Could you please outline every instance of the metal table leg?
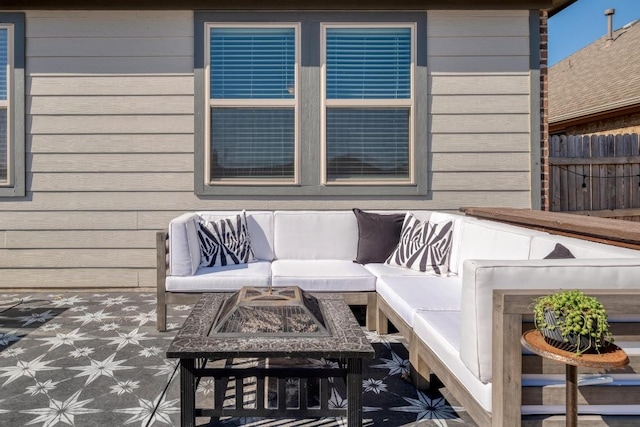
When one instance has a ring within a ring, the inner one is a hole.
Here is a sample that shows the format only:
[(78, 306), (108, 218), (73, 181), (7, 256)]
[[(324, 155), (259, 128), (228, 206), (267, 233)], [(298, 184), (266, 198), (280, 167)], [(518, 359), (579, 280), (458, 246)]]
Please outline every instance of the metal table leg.
[(348, 427), (362, 427), (362, 417), (363, 413), (362, 408), (362, 359), (356, 358), (349, 358), (347, 361), (347, 417)]
[(566, 427), (577, 427), (577, 392), (578, 388), (577, 381), (577, 367), (572, 365), (566, 365)]
[(180, 376), (181, 426), (184, 427), (195, 427), (195, 396), (196, 392), (195, 361), (194, 359), (180, 359)]

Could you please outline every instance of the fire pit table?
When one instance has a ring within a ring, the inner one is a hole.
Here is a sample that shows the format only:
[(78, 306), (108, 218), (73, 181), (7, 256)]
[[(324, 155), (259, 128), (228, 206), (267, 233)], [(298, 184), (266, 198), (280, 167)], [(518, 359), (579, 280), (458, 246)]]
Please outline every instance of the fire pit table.
[[(181, 426), (195, 426), (195, 417), (217, 417), (226, 416), (249, 417), (329, 417), (347, 416), (349, 427), (362, 426), (362, 360), (374, 358), (375, 352), (350, 309), (339, 294), (322, 293), (309, 294), (296, 287), (280, 288), (257, 288), (247, 287), (236, 293), (206, 293), (197, 303), (167, 350), (166, 357), (180, 360)], [(263, 366), (233, 367), (224, 364), (220, 367), (207, 367), (207, 362), (245, 358), (303, 360), (309, 358), (334, 360), (338, 363), (320, 367), (298, 366), (275, 366), (267, 362)], [(329, 408), (329, 378), (344, 378), (347, 391), (347, 408)], [(196, 390), (198, 383), (203, 377), (214, 378), (213, 408), (196, 408)], [(288, 407), (285, 396), (285, 381), (289, 378), (299, 378), (299, 397), (296, 407)], [(255, 402), (249, 406), (244, 403), (244, 386), (246, 378), (255, 378)], [(307, 381), (312, 378), (319, 384), (317, 405), (309, 405), (307, 393), (309, 387)], [(277, 406), (265, 402), (265, 394), (270, 385), (275, 385), (277, 390)], [(235, 383), (235, 405), (224, 404), (228, 385)]]

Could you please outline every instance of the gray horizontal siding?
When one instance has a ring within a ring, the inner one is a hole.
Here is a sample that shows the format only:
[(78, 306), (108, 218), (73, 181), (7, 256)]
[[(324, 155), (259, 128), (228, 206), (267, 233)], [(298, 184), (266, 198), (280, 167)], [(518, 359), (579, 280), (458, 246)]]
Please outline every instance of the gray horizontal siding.
[(81, 115), (81, 117), (69, 115), (63, 116), (33, 115), (27, 118), (27, 125), (32, 134), (99, 134), (103, 135), (118, 131), (118, 133), (135, 134), (192, 134), (194, 126), (192, 113), (191, 115), (121, 115), (117, 116), (107, 115)]
[(193, 172), (193, 154), (184, 153), (164, 153), (160, 154), (144, 153), (135, 153), (129, 154), (123, 153), (115, 154), (111, 153), (105, 154), (77, 154), (46, 154), (34, 155), (29, 169), (35, 173), (40, 172), (84, 172), (88, 173), (99, 172), (182, 172)]
[[(431, 75), (429, 90), (429, 126), (432, 155), (432, 187), (435, 192), (461, 192), (510, 191), (511, 205), (530, 191), (531, 139), (529, 55), (529, 15), (527, 11), (469, 11), (461, 13), (454, 11), (433, 11), (428, 14), (428, 65)], [(529, 207), (531, 202), (527, 201), (521, 206)], [(482, 204), (493, 204), (489, 200)]]
[(433, 164), (434, 176), (437, 172), (446, 171), (444, 172), (465, 171), (475, 172), (518, 171), (527, 172), (529, 168), (529, 157), (527, 153), (495, 152), (455, 153), (433, 153)]
[(193, 125), (194, 121), (193, 38), (193, 15), (187, 11), (27, 11), (27, 199), (0, 202), (0, 265), (4, 288), (76, 287), (129, 288), (155, 286), (154, 232), (185, 211), (220, 209), (350, 209), (356, 206), (366, 209), (429, 209), (453, 211), (465, 205), (529, 207), (529, 137), (528, 12), (442, 11), (428, 12), (429, 116), (421, 119), (428, 120), (432, 193), (427, 198), (401, 200), (390, 198), (348, 198), (298, 199), (233, 197), (200, 199), (193, 194)]
[(431, 134), (432, 152), (472, 152), (481, 151), (489, 153), (496, 152), (528, 152), (530, 145), (530, 138), (528, 133), (490, 133), (471, 134), (467, 133), (449, 133)]
[(529, 111), (529, 96), (525, 94), (485, 95), (475, 95), (466, 94), (462, 95), (441, 95), (429, 97), (431, 105), (431, 111), (432, 115), (449, 114), (506, 114), (504, 113), (513, 114), (528, 115)]
[[(294, 209), (350, 209), (357, 205), (365, 208), (386, 209), (418, 209), (456, 210), (461, 206), (469, 206), (473, 200), (475, 206), (509, 206), (517, 200), (522, 207), (520, 202), (529, 196), (527, 191), (521, 198), (510, 200), (511, 195), (498, 191), (450, 193), (434, 188), (434, 192), (440, 193), (427, 202), (423, 199), (409, 200), (385, 200), (379, 201), (363, 200), (351, 197), (347, 198), (300, 199), (283, 201), (278, 199), (264, 200), (249, 200), (245, 198), (228, 197), (223, 200), (194, 199), (192, 195), (186, 192), (125, 192), (39, 193), (34, 195), (33, 200), (29, 202), (31, 208), (35, 210), (64, 211), (88, 211), (95, 215), (95, 211), (128, 211), (161, 210), (182, 211), (244, 208), (249, 210)], [(25, 207), (18, 202), (11, 201), (3, 204), (4, 211), (22, 211)]]
[(125, 248), (105, 249), (92, 248), (55, 250), (45, 249), (20, 249), (12, 248), (12, 250), (6, 251), (0, 259), (0, 268), (17, 268), (27, 266), (37, 266), (37, 268), (84, 268), (88, 267), (99, 268), (145, 268), (155, 262), (155, 251), (151, 249), (129, 249)]
[(47, 134), (29, 135), (26, 140), (31, 143), (32, 148), (31, 152), (35, 154), (63, 153), (72, 154), (104, 154), (127, 153), (137, 154), (154, 153), (158, 154), (173, 153), (193, 153), (193, 134), (118, 134), (110, 133), (105, 143), (105, 135), (69, 134)]
[(503, 114), (432, 114), (431, 119), (431, 129), (432, 133), (464, 133), (468, 134), (491, 133), (497, 131), (509, 134), (518, 133), (528, 133), (530, 127), (529, 116), (525, 114), (516, 114), (507, 113)]
[[(102, 212), (80, 211), (65, 211), (57, 212), (44, 209), (40, 210), (32, 209), (20, 211), (10, 211), (6, 210), (0, 211), (0, 223), (4, 230), (89, 230), (93, 229), (100, 230), (134, 230), (139, 227), (138, 212), (122, 212), (106, 211)], [(3, 202), (3, 209), (6, 209)]]
[(3, 288), (33, 289), (52, 288), (67, 288), (85, 290), (89, 288), (123, 288), (127, 289), (141, 287), (150, 287), (154, 286), (153, 278), (156, 272), (151, 270), (119, 268), (38, 268), (21, 268), (3, 269)]
[(74, 76), (62, 75), (36, 76), (27, 78), (29, 89), (28, 95), (35, 96), (55, 95), (60, 96), (97, 96), (101, 95), (108, 96), (115, 96), (119, 95), (132, 96), (149, 95), (153, 96), (166, 95), (184, 95), (193, 97), (194, 89), (193, 76), (192, 72), (182, 75), (175, 75), (171, 73), (142, 75), (107, 75), (99, 74), (94, 76), (72, 75)]
[(142, 95), (133, 97), (132, 95), (98, 96), (53, 96), (31, 96), (27, 103), (27, 113), (31, 115), (123, 115), (143, 116), (148, 115), (171, 115), (182, 114), (192, 116), (194, 108), (192, 95), (166, 95), (162, 96), (152, 95)]
[(121, 191), (147, 191), (154, 192), (170, 189), (174, 191), (189, 191), (193, 189), (193, 175), (191, 171), (179, 173), (163, 171), (159, 173), (137, 172), (133, 173), (104, 172), (86, 173), (34, 173), (31, 181), (27, 180), (33, 192), (71, 192), (94, 191), (114, 192)]

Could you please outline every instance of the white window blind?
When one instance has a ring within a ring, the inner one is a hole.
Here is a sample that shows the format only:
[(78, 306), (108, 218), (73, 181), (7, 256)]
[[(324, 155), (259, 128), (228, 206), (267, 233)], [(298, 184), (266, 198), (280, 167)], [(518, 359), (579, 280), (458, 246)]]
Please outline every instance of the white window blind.
[(220, 179), (245, 177), (260, 178), (290, 177), (294, 174), (294, 110), (290, 108), (211, 108), (211, 138), (214, 143), (214, 150), (212, 154), (211, 169), (212, 176)]
[(411, 79), (412, 53), (412, 32), (410, 27), (385, 28), (337, 28), (327, 27), (325, 35), (325, 145), (326, 155), (325, 175), (328, 182), (341, 180), (376, 181), (408, 181), (410, 176), (409, 168), (412, 94)]
[(326, 73), (327, 99), (389, 99), (410, 98), (411, 86), (411, 33), (410, 28), (366, 28), (362, 29), (344, 28), (328, 28), (326, 36)]
[(212, 27), (209, 32), (210, 76), (210, 180), (237, 179), (293, 179), (295, 174), (295, 123), (296, 33), (294, 28)]
[(409, 155), (408, 146), (409, 112), (408, 108), (328, 108), (327, 113), (327, 175), (329, 179), (396, 179), (408, 176), (408, 161)]

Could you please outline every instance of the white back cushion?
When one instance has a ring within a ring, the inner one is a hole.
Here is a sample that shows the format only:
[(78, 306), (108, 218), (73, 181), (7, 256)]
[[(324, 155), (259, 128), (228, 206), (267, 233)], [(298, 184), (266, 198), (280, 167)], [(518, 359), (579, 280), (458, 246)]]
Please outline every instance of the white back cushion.
[[(194, 213), (185, 213), (170, 221), (168, 229), (169, 233), (169, 254), (170, 274), (174, 276), (190, 276), (195, 274), (200, 264), (200, 245), (197, 234), (197, 222), (202, 219), (213, 221), (235, 215), (238, 211), (207, 211)], [(273, 260), (273, 213), (266, 211), (258, 211), (254, 212), (246, 212), (247, 223), (255, 260)]]
[(524, 260), (529, 259), (530, 245), (532, 237), (538, 235), (544, 235), (545, 233), (490, 221), (474, 220), (466, 220), (461, 228), (460, 241), (457, 264), (458, 274), (463, 275), (463, 261), (470, 259), (493, 260)]
[(559, 243), (566, 247), (572, 253), (575, 258), (633, 258), (640, 257), (640, 251), (631, 249), (614, 246), (568, 237), (556, 235), (550, 235), (546, 236), (539, 236), (532, 238), (531, 247), (530, 259), (543, 259), (554, 249), (556, 244)]
[[(251, 247), (253, 251), (255, 259), (269, 261), (273, 260), (273, 213), (270, 211), (246, 211), (246, 215), (247, 225), (251, 242)], [(210, 221), (214, 221), (238, 214), (240, 211), (207, 211), (205, 212), (199, 212), (200, 218)]]
[[(611, 259), (560, 259), (538, 260), (468, 260), (464, 265), (465, 271), (462, 279), (461, 326), (465, 339), (461, 342), (460, 357), (471, 372), (484, 383), (491, 381), (492, 375), (492, 327), (493, 289), (569, 289), (578, 288), (583, 290), (592, 289), (640, 289), (640, 260), (625, 258)], [(625, 316), (626, 319), (637, 319), (637, 316)]]
[(319, 259), (352, 260), (356, 258), (358, 241), (358, 230), (356, 218), (352, 211), (274, 211), (275, 233), (274, 237), (275, 259), (295, 259), (314, 260)]
[(168, 229), (169, 237), (169, 256), (170, 274), (176, 276), (190, 276), (195, 273), (200, 263), (200, 248), (197, 236), (196, 225), (200, 218), (198, 214), (194, 213), (185, 213), (170, 221)]

